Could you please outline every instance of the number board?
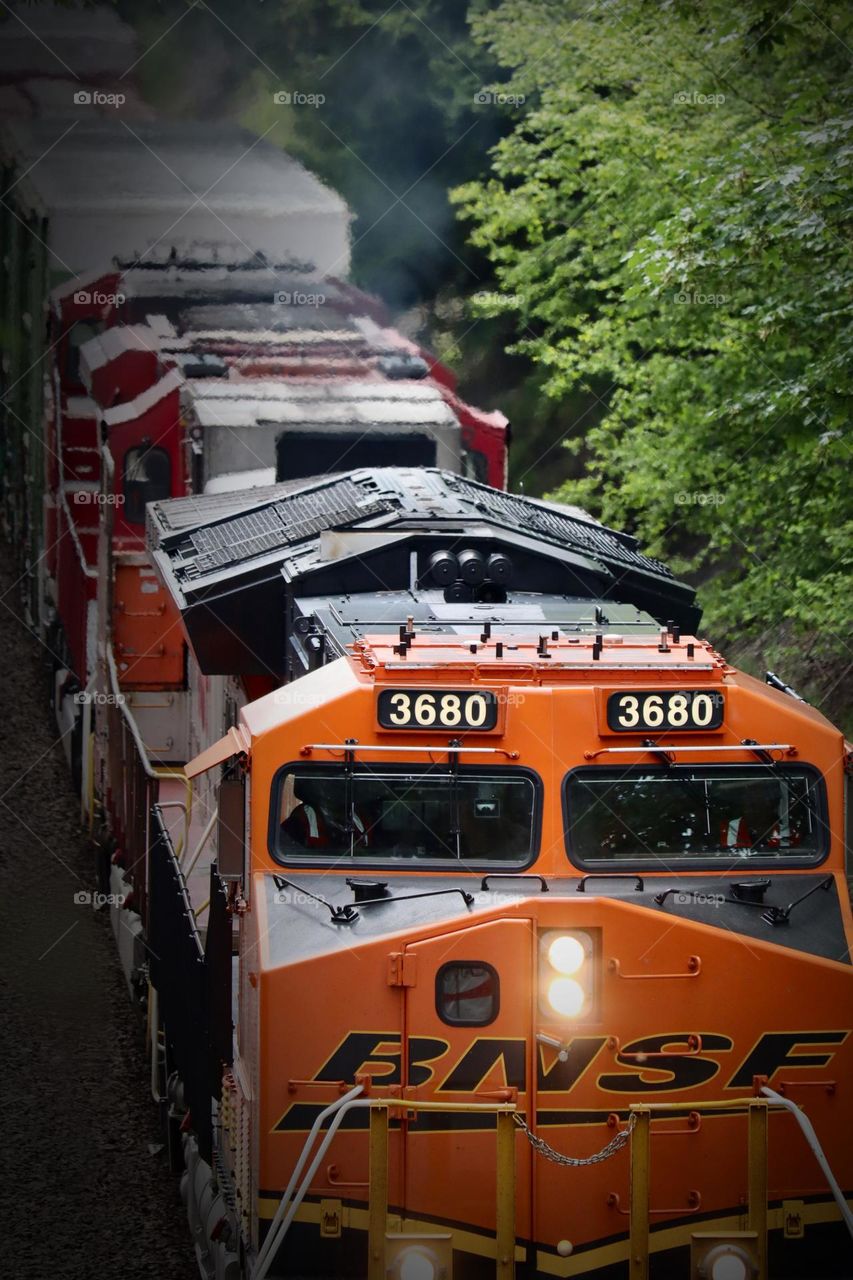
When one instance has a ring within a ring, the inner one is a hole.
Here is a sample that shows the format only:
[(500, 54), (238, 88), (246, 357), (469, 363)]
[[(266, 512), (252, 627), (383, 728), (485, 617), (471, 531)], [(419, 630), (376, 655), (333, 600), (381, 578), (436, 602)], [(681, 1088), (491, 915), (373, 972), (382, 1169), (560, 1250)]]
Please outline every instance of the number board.
[(609, 694), (607, 701), (607, 725), (611, 732), (640, 732), (660, 730), (673, 731), (696, 731), (716, 729), (722, 725), (724, 716), (724, 698), (722, 693), (702, 690), (657, 691), (635, 691)]
[(498, 713), (498, 701), (494, 692), (463, 690), (384, 689), (379, 692), (377, 710), (379, 725), (386, 729), (445, 729), (457, 731), (472, 730), (488, 731), (496, 728)]

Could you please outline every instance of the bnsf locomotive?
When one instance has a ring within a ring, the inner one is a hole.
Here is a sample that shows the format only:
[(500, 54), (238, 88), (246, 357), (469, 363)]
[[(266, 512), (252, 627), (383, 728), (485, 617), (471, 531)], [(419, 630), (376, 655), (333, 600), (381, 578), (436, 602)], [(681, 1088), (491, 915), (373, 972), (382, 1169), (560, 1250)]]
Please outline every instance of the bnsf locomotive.
[[(5, 187), (4, 328), (23, 336), (4, 366), (3, 523), (20, 556), (29, 617), (52, 656), (51, 689), (131, 994), (147, 1009), (152, 1091), (161, 1106), (204, 1280), (306, 1277), (437, 1280), (549, 1276), (754, 1278), (850, 1275), (852, 915), (843, 868), (845, 742), (834, 727), (774, 678), (764, 685), (736, 670), (699, 637), (694, 593), (634, 543), (577, 510), (505, 494), (506, 419), (461, 403), (448, 369), (393, 331), (376, 303), (345, 283), (349, 214), (341, 200), (277, 150), (229, 130), (95, 119), (70, 131), (60, 119), (19, 123), (2, 142)], [(146, 201), (127, 210), (124, 195), (144, 161)]]
[[(154, 808), (149, 864), (149, 958), (175, 1119), (189, 1126), (185, 1191), (199, 1255), (209, 1275), (397, 1277), (690, 1275), (712, 1278), (842, 1275), (850, 1268), (840, 1220), (850, 1184), (851, 920), (842, 856), (844, 741), (828, 721), (793, 695), (740, 673), (697, 636), (693, 594), (627, 539), (570, 510), (492, 491), (456, 475), (396, 469), (357, 472), (223, 503), (216, 496), (149, 506), (149, 548), (206, 677), (277, 673), (276, 688), (240, 710), (227, 734), (186, 765), (186, 776), (209, 783), (218, 818), (218, 856), (203, 887), (195, 856), (176, 851), (186, 826), (180, 813)], [(197, 923), (195, 896), (210, 900), (204, 941)]]

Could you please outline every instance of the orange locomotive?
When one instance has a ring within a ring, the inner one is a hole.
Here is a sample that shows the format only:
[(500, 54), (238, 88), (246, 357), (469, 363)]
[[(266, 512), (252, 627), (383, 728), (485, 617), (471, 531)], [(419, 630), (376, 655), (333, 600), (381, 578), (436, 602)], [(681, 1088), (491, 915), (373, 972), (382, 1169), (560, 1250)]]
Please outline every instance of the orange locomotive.
[[(191, 778), (224, 764), (208, 935), (178, 938), (187, 892), (163, 814), (151, 860), (150, 974), (159, 996), (170, 1063), (189, 1109), (185, 1190), (202, 1270), (211, 1276), (344, 1276), (417, 1280), (551, 1276), (690, 1276), (713, 1280), (850, 1274), (852, 1152), (850, 914), (843, 850), (844, 743), (837, 729), (799, 699), (739, 672), (681, 625), (696, 619), (689, 593), (629, 545), (576, 513), (487, 491), (455, 477), (413, 473), (420, 509), (395, 491), (393, 516), (377, 502), (336, 522), (332, 481), (315, 483), (316, 504), (328, 513), (324, 530), (294, 530), (271, 575), (268, 541), (228, 576), (209, 550), (236, 546), (245, 520), (269, 530), (270, 500), (212, 516), (189, 537), (182, 514), (170, 530), (168, 502), (151, 511), (153, 557), (205, 669), (217, 669), (214, 639), (229, 612), (227, 662), (248, 665), (256, 623), (245, 603), (275, 589), (285, 615), (282, 686), (243, 708), (233, 729), (186, 767)], [(231, 1040), (231, 929), (236, 944), (235, 1035)], [(347, 479), (376, 495), (382, 473)], [(590, 574), (613, 578), (592, 597)]]

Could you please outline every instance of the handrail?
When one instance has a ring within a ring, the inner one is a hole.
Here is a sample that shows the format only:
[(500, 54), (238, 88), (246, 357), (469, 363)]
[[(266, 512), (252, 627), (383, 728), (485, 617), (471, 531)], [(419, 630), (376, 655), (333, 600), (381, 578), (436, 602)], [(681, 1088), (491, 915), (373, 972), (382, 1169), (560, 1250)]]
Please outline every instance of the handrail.
[[(121, 768), (133, 780), (130, 785), (145, 790), (145, 809), (150, 810), (152, 803), (160, 801), (160, 783), (165, 779), (181, 780), (186, 788), (183, 800), (163, 801), (161, 808), (177, 808), (181, 810), (183, 830), (177, 842), (177, 849), (183, 854), (189, 839), (192, 807), (192, 786), (183, 769), (153, 764), (138, 725), (120, 685), (118, 670), (112, 645), (108, 638), (105, 644), (105, 655), (113, 712), (117, 709), (120, 719), (117, 748), (121, 753)], [(138, 865), (144, 866), (146, 872), (140, 881), (140, 904), (137, 908), (144, 917), (145, 886), (147, 882), (147, 836), (142, 836), (143, 842), (133, 863), (134, 868)], [(123, 825), (128, 818), (121, 803), (117, 801), (119, 822)], [(135, 762), (123, 758), (135, 749)], [(130, 734), (133, 749), (127, 742), (125, 734)], [(126, 790), (124, 786), (119, 789), (124, 796)]]
[(214, 806), (211, 815), (199, 839), (197, 846), (188, 863), (185, 869), (181, 868), (187, 878), (194, 869), (212, 833), (217, 821), (219, 813), (218, 806)]
[[(685, 1111), (697, 1114), (713, 1110), (740, 1111), (748, 1116), (748, 1196), (747, 1209), (749, 1230), (755, 1233), (758, 1265), (756, 1280), (767, 1280), (767, 1150), (768, 1116), (771, 1108), (787, 1107), (785, 1101), (774, 1094), (772, 1100), (752, 1098), (728, 1099), (718, 1102), (685, 1102), (631, 1103), (628, 1110), (634, 1118), (630, 1141), (629, 1244), (629, 1280), (649, 1280), (649, 1216), (659, 1211), (651, 1209), (649, 1196), (651, 1177), (651, 1121), (654, 1110)], [(613, 1208), (619, 1208), (618, 1199), (611, 1194), (608, 1201)]]
[(154, 769), (149, 760), (147, 749), (142, 739), (134, 717), (128, 709), (126, 700), (120, 688), (117, 668), (111, 643), (108, 641), (106, 645), (106, 656), (110, 679), (111, 688), (115, 699), (115, 703), (126, 722), (136, 745), (142, 765), (147, 776), (153, 780), (160, 776)]
[(793, 1115), (824, 1174), (848, 1231), (853, 1238), (853, 1215), (842, 1190), (833, 1173), (819, 1141), (813, 1126), (808, 1118), (797, 1105), (765, 1085), (761, 1087), (761, 1092), (774, 1103)]
[[(368, 1110), (371, 1114), (369, 1187), (370, 1225), (368, 1245), (368, 1280), (384, 1280), (385, 1270), (383, 1252), (387, 1213), (387, 1124), (389, 1110), (483, 1112), (506, 1118), (504, 1125), (498, 1118), (498, 1209), (496, 1227), (496, 1276), (510, 1280), (514, 1275), (515, 1236), (514, 1212), (515, 1198), (514, 1173), (515, 1129), (510, 1118), (517, 1112), (516, 1104), (503, 1102), (457, 1103), (391, 1098), (374, 1099), (361, 1096), (364, 1087), (360, 1083), (317, 1115), (290, 1178), (251, 1273), (251, 1280), (264, 1280), (321, 1163), (345, 1116), (352, 1110)], [(316, 1137), (328, 1117), (331, 1122), (307, 1170), (299, 1181)], [(374, 1181), (379, 1182), (382, 1194), (377, 1200), (374, 1194)], [(373, 1123), (373, 1118), (385, 1113), (381, 1126)]]
[(499, 754), (511, 759), (517, 759), (520, 753), (501, 748), (473, 746), (457, 746), (420, 742), (408, 745), (337, 743), (312, 743), (303, 745), (300, 749), (300, 755), (307, 755), (316, 750), (338, 751), (355, 755), (361, 752), (388, 752), (395, 753), (412, 752), (437, 753), (458, 755), (463, 754)]
[(694, 979), (699, 977), (701, 972), (701, 956), (691, 955), (687, 958), (686, 971), (678, 973), (670, 972), (662, 972), (642, 974), (638, 973), (623, 973), (621, 967), (621, 962), (618, 957), (613, 957), (607, 960), (607, 971), (618, 978), (631, 981), (636, 980), (650, 980), (667, 979), (671, 980), (682, 979)]
[(766, 751), (777, 750), (792, 754), (796, 749), (792, 744), (776, 743), (732, 744), (682, 745), (678, 743), (670, 743), (664, 744), (656, 743), (652, 745), (642, 745), (619, 747), (606, 747), (584, 752), (584, 759), (591, 760), (603, 754), (633, 754), (642, 753), (663, 754), (676, 752), (687, 753), (698, 753), (740, 752), (753, 753), (760, 750)]

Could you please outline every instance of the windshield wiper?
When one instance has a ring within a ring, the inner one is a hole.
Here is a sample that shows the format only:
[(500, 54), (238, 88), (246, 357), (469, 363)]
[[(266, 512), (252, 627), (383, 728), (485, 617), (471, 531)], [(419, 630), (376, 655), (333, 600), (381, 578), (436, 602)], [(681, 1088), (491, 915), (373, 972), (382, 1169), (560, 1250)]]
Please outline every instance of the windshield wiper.
[(833, 883), (833, 876), (828, 876), (785, 907), (768, 906), (762, 915), (762, 919), (767, 923), (773, 926), (787, 925), (792, 911), (819, 889), (828, 890)]
[(469, 892), (459, 887), (452, 888), (427, 890), (409, 894), (398, 895), (390, 894), (374, 898), (359, 899), (359, 907), (371, 905), (393, 903), (427, 897), (454, 894), (460, 894), (468, 908), (474, 903), (474, 896)]
[(324, 906), (329, 910), (332, 922), (349, 924), (354, 922), (358, 917), (358, 913), (351, 904), (345, 904), (341, 906), (335, 906), (324, 899), (292, 881), (275, 873), (273, 879), (279, 892), (283, 887), (289, 887)]
[[(755, 881), (730, 883), (729, 887), (733, 896), (721, 898), (724, 903), (751, 907), (762, 909), (764, 896), (771, 883), (770, 878)], [(653, 902), (663, 906), (669, 896), (677, 894), (694, 899), (701, 897), (712, 897), (716, 900), (720, 898), (719, 890), (711, 887), (695, 888), (671, 887), (653, 896)]]
[[(274, 873), (273, 880), (279, 890), (286, 886), (321, 904), (329, 910), (332, 922), (338, 924), (353, 924), (359, 917), (359, 912), (353, 904), (348, 903), (337, 906), (283, 876)], [(453, 894), (460, 894), (469, 909), (474, 902), (474, 896), (460, 887), (441, 889), (434, 889), (403, 895), (383, 894), (373, 898), (356, 898), (360, 907), (381, 904), (386, 904), (426, 897)], [(357, 889), (351, 884), (354, 894)]]
[[(772, 882), (768, 879), (751, 882), (740, 882), (729, 884), (733, 897), (722, 897), (722, 903), (748, 907), (761, 910), (763, 922), (773, 926), (787, 925), (792, 911), (819, 889), (828, 890), (833, 882), (832, 876), (828, 876), (784, 907), (763, 904), (764, 895)], [(669, 888), (655, 895), (652, 901), (662, 906), (671, 895), (677, 895), (692, 899), (713, 897), (719, 901), (719, 891), (714, 887), (692, 888), (688, 889), (679, 886)]]

